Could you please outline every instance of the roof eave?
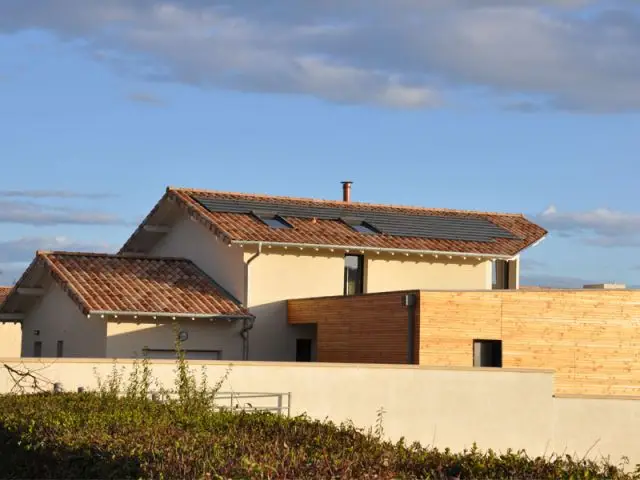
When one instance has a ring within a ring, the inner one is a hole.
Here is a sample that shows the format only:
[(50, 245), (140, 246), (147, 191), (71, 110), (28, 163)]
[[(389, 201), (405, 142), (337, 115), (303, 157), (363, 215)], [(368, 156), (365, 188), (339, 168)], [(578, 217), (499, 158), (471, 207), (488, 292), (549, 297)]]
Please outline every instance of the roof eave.
[(412, 249), (390, 248), (350, 245), (315, 244), (309, 243), (295, 243), (266, 241), (232, 240), (230, 245), (246, 246), (261, 245), (265, 247), (275, 247), (287, 249), (291, 248), (303, 250), (307, 248), (318, 250), (326, 250), (333, 251), (338, 250), (397, 254), (426, 256), (427, 255), (432, 256), (461, 257), (491, 259), (506, 260), (514, 260), (521, 251), (521, 250), (512, 255), (485, 253), (462, 252), (434, 250)]
[(130, 311), (108, 310), (90, 310), (87, 314), (88, 318), (93, 315), (100, 316), (110, 316), (114, 318), (123, 317), (145, 317), (143, 318), (150, 317), (154, 319), (160, 318), (181, 319), (223, 319), (238, 320), (255, 318), (253, 314), (247, 313), (231, 314), (209, 313), (162, 312), (144, 312)]

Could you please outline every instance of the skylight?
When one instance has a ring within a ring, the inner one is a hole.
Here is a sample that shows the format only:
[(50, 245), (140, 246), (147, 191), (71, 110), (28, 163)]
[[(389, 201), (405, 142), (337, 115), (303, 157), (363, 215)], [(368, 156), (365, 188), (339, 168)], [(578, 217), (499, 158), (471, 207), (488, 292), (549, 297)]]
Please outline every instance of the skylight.
[(364, 222), (359, 224), (351, 225), (353, 229), (361, 233), (366, 234), (373, 234), (377, 233), (374, 229)]
[(276, 229), (289, 229), (293, 226), (287, 222), (284, 218), (277, 214), (269, 212), (258, 212), (254, 211), (252, 214), (265, 224), (270, 227)]
[(267, 218), (260, 219), (270, 227), (272, 228), (285, 229), (291, 228), (291, 226), (286, 222), (282, 219), (280, 217), (274, 216), (275, 217)]
[(360, 218), (343, 217), (342, 221), (348, 225), (356, 231), (360, 233), (367, 234), (376, 234), (380, 232), (370, 224)]

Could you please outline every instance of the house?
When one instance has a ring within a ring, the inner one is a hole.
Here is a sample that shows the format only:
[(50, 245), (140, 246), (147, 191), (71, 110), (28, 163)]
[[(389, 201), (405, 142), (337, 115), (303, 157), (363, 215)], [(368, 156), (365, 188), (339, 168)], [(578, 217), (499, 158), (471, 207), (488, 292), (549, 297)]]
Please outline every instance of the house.
[(497, 288), (517, 289), (519, 282), (519, 253), (542, 239), (548, 232), (520, 215), (368, 204), (351, 201), (351, 182), (343, 182), (342, 201), (221, 192), (170, 187), (120, 250), (119, 255), (175, 256), (188, 258), (218, 282), (245, 306), (256, 318), (251, 334), (250, 360), (292, 361), (315, 358), (316, 324), (291, 324), (287, 322), (287, 300), (299, 298), (372, 293), (407, 289), (490, 290), (495, 281)]
[(37, 252), (34, 260), (5, 299), (0, 308), (0, 318), (5, 321), (19, 321), (22, 325), (22, 357), (112, 357), (129, 358), (146, 354), (151, 358), (175, 357), (173, 325), (178, 325), (178, 335), (186, 343), (187, 357), (201, 359), (247, 359), (248, 338), (246, 333), (255, 319), (233, 296), (189, 260), (178, 258), (59, 252)]
[[(0, 358), (7, 358), (20, 357), (21, 351), (20, 345), (21, 339), (21, 324), (17, 322), (0, 323)], [(0, 304), (2, 304), (4, 300), (11, 290), (13, 288), (9, 286), (0, 286)]]
[(0, 320), (23, 322), (22, 356), (131, 356), (145, 350), (155, 356), (172, 355), (171, 326), (174, 316), (185, 335), (183, 346), (193, 354), (232, 360), (308, 361), (315, 359), (319, 323), (288, 322), (287, 301), (300, 298), (361, 295), (402, 290), (468, 290), (517, 289), (519, 285), (519, 254), (544, 238), (547, 232), (521, 215), (369, 204), (351, 201), (351, 182), (343, 182), (342, 200), (323, 200), (167, 187), (165, 193), (116, 255), (40, 252), (0, 308)]

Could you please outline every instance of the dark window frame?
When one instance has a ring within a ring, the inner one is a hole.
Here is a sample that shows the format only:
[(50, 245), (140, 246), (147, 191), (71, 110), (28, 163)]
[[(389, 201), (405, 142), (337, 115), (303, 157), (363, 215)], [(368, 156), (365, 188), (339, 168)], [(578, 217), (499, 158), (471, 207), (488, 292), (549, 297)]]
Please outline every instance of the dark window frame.
[[(365, 260), (364, 255), (360, 254), (345, 254), (344, 259), (345, 263), (344, 268), (343, 293), (345, 296), (350, 295), (358, 295), (364, 293), (364, 280)], [(353, 293), (349, 293), (349, 269), (347, 265), (347, 257), (353, 257), (357, 258), (356, 274), (357, 276), (355, 280), (355, 288)]]
[(56, 355), (59, 359), (60, 358), (64, 356), (64, 342), (63, 340), (58, 340), (57, 342), (56, 351)]
[[(502, 368), (503, 364), (503, 349), (502, 340), (490, 339), (473, 339), (473, 349), (472, 353), (473, 357), (473, 366), (483, 368)], [(491, 350), (490, 354), (489, 364), (483, 364), (482, 352), (480, 355), (480, 364), (476, 364), (476, 345), (480, 345), (480, 348), (487, 345)]]
[(253, 211), (252, 214), (255, 217), (261, 222), (267, 226), (274, 229), (291, 229), (294, 227), (289, 222), (280, 215), (276, 213), (272, 212), (261, 212)]
[(370, 223), (365, 220), (361, 218), (348, 217), (344, 217), (340, 220), (355, 231), (367, 235), (380, 234), (380, 231)]

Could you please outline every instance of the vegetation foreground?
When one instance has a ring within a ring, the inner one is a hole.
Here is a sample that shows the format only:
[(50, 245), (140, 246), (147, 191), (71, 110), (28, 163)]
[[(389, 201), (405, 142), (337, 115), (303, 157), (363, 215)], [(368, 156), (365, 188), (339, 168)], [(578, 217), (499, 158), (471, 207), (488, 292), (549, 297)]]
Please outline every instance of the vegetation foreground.
[(114, 478), (227, 479), (231, 478), (318, 479), (326, 478), (389, 479), (401, 478), (440, 479), (450, 478), (585, 479), (603, 478), (616, 479), (640, 478), (640, 473), (624, 473), (618, 466), (568, 457), (530, 458), (523, 452), (509, 452), (500, 455), (474, 449), (459, 454), (399, 442), (395, 444), (381, 440), (380, 424), (374, 431), (361, 431), (352, 426), (313, 421), (305, 417), (289, 418), (275, 414), (212, 410), (211, 404), (223, 380), (211, 388), (206, 385), (205, 376), (199, 386), (181, 357), (178, 362), (175, 398), (161, 402), (150, 398), (151, 376), (148, 364), (137, 365), (126, 386), (116, 372), (94, 392), (14, 394), (0, 396), (0, 478)]

